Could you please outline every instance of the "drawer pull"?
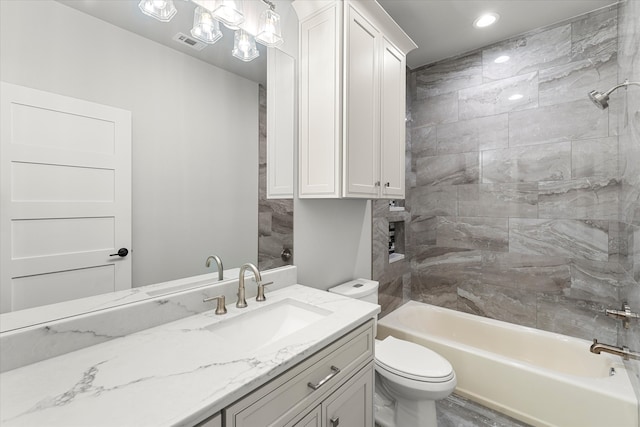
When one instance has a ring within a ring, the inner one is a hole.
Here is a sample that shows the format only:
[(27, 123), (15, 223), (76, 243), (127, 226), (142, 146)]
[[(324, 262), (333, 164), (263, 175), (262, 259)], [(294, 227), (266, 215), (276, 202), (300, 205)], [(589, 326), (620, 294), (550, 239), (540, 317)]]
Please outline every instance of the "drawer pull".
[(319, 382), (316, 384), (314, 384), (310, 382), (308, 383), (308, 387), (313, 388), (311, 389), (316, 390), (318, 389), (328, 381), (340, 372), (340, 369), (332, 365), (331, 368), (332, 372)]
[(335, 417), (330, 419), (331, 427), (335, 427), (339, 426), (339, 417)]

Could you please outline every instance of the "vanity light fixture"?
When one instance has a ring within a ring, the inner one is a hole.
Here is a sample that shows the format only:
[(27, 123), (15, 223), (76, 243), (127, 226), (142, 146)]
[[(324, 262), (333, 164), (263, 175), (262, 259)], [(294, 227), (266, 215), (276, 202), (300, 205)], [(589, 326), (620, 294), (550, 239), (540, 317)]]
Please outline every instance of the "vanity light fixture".
[(251, 35), (241, 28), (235, 31), (234, 42), (234, 47), (232, 52), (233, 56), (243, 61), (247, 62), (253, 60), (259, 56), (259, 52), (256, 47), (255, 40)]
[(239, 29), (245, 18), (243, 13), (242, 0), (219, 0), (217, 6), (213, 11), (213, 17), (223, 23), (227, 28), (235, 30)]
[(480, 16), (473, 22), (473, 26), (477, 28), (483, 28), (492, 25), (498, 21), (500, 17), (498, 13), (489, 12), (491, 13), (486, 13)]
[(144, 14), (154, 18), (159, 21), (164, 22), (169, 22), (177, 12), (173, 0), (141, 0), (138, 5), (140, 9)]
[(191, 31), (191, 35), (196, 39), (208, 44), (212, 44), (219, 40), (223, 36), (220, 30), (218, 21), (214, 19), (210, 11), (200, 6), (197, 6), (194, 12), (194, 26)]
[[(284, 42), (281, 32), (280, 16), (275, 11), (276, 5), (271, 0), (252, 0), (244, 5), (247, 9), (247, 21), (243, 9), (243, 0), (186, 0), (185, 3), (189, 2), (195, 4), (193, 27), (191, 31), (191, 37), (196, 40), (189, 40), (191, 44), (195, 45), (197, 41), (207, 44), (214, 44), (224, 35), (220, 30), (220, 21), (229, 29), (235, 30), (233, 56), (246, 62), (255, 59), (260, 55), (256, 45), (256, 41), (268, 47), (278, 47)], [(140, 0), (138, 6), (144, 14), (163, 22), (168, 22), (178, 12), (172, 0)], [(261, 12), (259, 11), (264, 8), (264, 3), (269, 7)], [(183, 38), (188, 39), (188, 37), (181, 34)], [(205, 46), (200, 44), (200, 50)]]
[(494, 64), (495, 63), (499, 64), (507, 62), (510, 60), (510, 57), (507, 55), (502, 55), (498, 57), (494, 60)]
[(275, 11), (275, 5), (273, 2), (266, 0), (261, 0), (270, 7), (262, 13), (260, 17), (260, 21), (258, 31), (258, 33), (255, 38), (256, 41), (268, 47), (276, 47), (282, 44), (284, 40), (281, 35), (280, 22), (280, 16)]

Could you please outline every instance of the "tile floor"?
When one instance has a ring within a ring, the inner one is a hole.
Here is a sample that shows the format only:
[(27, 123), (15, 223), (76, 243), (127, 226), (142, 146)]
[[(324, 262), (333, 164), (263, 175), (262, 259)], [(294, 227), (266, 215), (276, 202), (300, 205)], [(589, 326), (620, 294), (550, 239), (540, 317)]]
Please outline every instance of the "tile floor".
[(436, 405), (438, 421), (438, 427), (528, 427), (529, 425), (476, 403), (457, 395), (453, 394), (446, 399), (437, 402)]

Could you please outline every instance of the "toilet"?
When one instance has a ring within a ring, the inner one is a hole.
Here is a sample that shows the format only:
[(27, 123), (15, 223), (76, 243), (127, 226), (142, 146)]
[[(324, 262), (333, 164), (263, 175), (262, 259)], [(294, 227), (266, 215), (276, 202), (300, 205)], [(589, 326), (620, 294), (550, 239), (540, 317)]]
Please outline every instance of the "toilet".
[[(375, 340), (375, 364), (376, 378), (374, 402), (376, 425), (383, 427), (437, 427), (435, 401), (445, 398), (452, 393), (456, 385), (456, 376), (451, 364), (443, 357), (431, 350), (417, 344), (389, 336), (383, 340)], [(364, 279), (357, 279), (329, 289), (330, 292), (378, 304), (378, 282)]]

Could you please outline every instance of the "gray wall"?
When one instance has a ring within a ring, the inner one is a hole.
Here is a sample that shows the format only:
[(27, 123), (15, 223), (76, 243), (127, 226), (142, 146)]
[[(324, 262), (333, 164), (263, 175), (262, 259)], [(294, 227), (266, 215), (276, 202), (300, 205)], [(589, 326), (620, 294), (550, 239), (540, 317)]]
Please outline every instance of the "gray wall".
[(220, 254), (226, 267), (238, 266), (244, 262), (257, 260), (258, 208), (258, 84), (252, 82), (52, 1), (0, 1), (0, 78), (8, 82), (100, 103), (132, 111), (133, 285), (137, 286), (206, 273), (204, 262), (208, 254)]
[[(631, 87), (620, 95), (621, 107), (618, 114), (619, 137), (619, 161), (621, 182), (620, 197), (620, 261), (632, 285), (621, 288), (621, 300), (627, 300), (636, 313), (640, 310), (640, 87)], [(619, 80), (629, 79), (640, 83), (640, 1), (628, 1), (621, 5), (619, 16), (619, 47), (618, 66)], [(625, 345), (636, 351), (640, 351), (640, 324), (636, 322), (630, 330), (620, 329), (620, 345)], [(627, 366), (634, 372), (634, 386), (640, 402), (640, 361), (626, 361)]]
[[(411, 270), (411, 298), (467, 312), (568, 335), (614, 343), (618, 332), (618, 322), (603, 315), (603, 308), (619, 306), (619, 293), (631, 285), (619, 261), (618, 207), (621, 184), (618, 163), (617, 111), (621, 102), (613, 100), (611, 109), (602, 111), (592, 106), (585, 93), (594, 88), (605, 90), (617, 83), (617, 8), (612, 8), (529, 33), (461, 56), (412, 71), (410, 81), (411, 118), (407, 208), (410, 215), (408, 242)], [(493, 60), (500, 55), (510, 55), (510, 61), (499, 65)], [(523, 95), (521, 99), (508, 100), (514, 93)]]

